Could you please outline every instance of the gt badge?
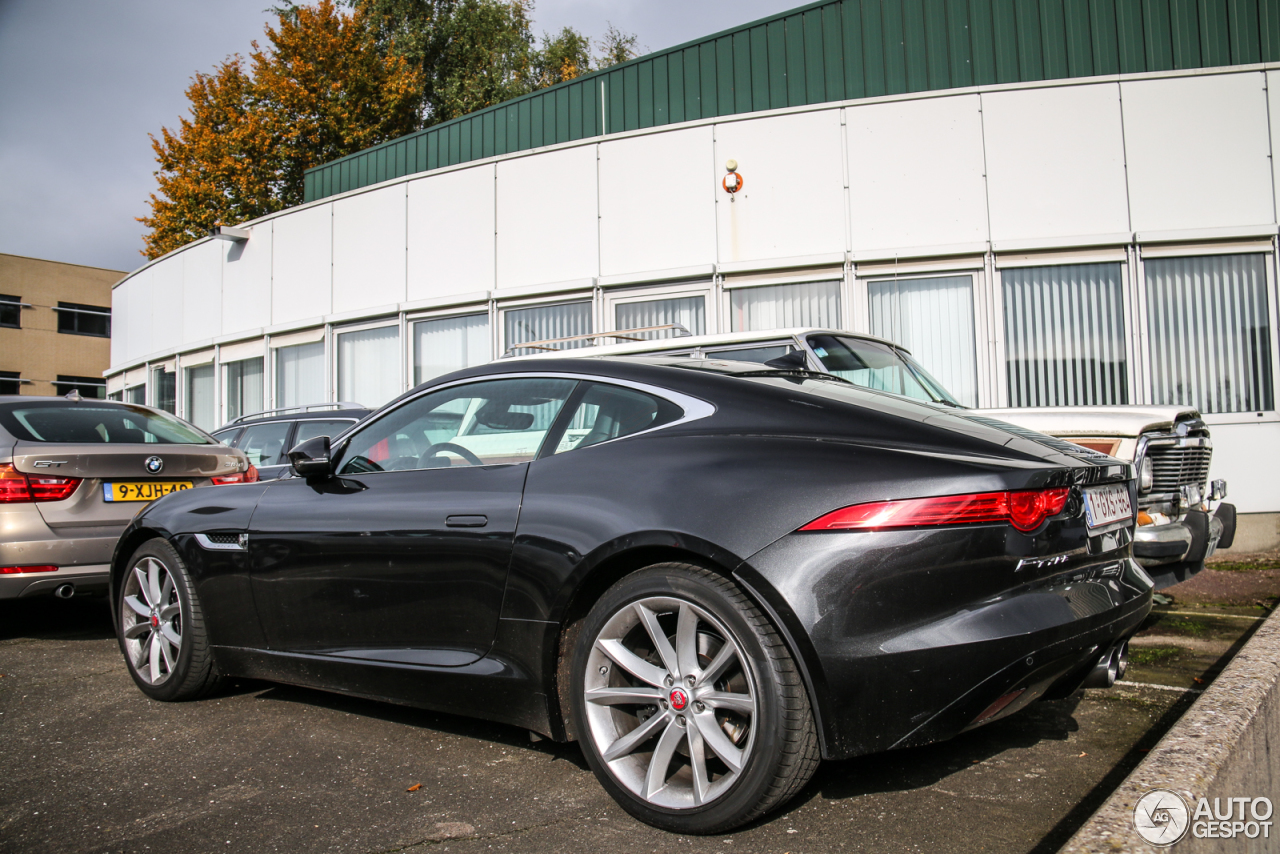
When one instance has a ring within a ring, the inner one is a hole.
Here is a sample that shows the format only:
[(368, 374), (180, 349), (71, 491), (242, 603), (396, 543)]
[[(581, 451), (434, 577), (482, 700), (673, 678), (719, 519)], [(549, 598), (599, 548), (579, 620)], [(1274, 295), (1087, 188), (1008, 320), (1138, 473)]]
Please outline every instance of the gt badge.
[(163, 459), (157, 456), (151, 456), (145, 460), (144, 467), (149, 474), (159, 474), (165, 465)]

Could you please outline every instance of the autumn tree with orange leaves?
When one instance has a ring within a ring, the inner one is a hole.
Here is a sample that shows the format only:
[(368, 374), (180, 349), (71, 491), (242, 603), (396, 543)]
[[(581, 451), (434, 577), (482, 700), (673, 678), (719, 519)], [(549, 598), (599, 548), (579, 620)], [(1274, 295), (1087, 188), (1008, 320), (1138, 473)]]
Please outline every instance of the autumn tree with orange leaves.
[(191, 104), (191, 118), (181, 117), (177, 132), (165, 128), (151, 142), (157, 158), (159, 193), (150, 194), (151, 215), (138, 219), (151, 230), (144, 237), (144, 256), (153, 259), (206, 234), (212, 226), (237, 224), (302, 202), (304, 170), (402, 135), (420, 126), (421, 71), (375, 44), (361, 8), (347, 15), (330, 0), (322, 0), (313, 6), (297, 6), (280, 15), (278, 27), (266, 27), (267, 47), (254, 43), (247, 65), (240, 56), (229, 57), (211, 73), (197, 73), (186, 92)]

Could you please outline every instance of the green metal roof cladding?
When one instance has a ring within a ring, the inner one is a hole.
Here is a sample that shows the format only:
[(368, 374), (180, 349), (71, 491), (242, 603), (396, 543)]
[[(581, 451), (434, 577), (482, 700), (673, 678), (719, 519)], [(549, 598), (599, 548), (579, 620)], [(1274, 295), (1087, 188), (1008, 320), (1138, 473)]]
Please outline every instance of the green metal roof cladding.
[(311, 201), (407, 175), (489, 157), (596, 136), (725, 115), (869, 97), (981, 85), (1224, 66), (1280, 61), (1280, 0), (827, 0), (649, 55), (431, 127), (307, 171), (303, 198)]

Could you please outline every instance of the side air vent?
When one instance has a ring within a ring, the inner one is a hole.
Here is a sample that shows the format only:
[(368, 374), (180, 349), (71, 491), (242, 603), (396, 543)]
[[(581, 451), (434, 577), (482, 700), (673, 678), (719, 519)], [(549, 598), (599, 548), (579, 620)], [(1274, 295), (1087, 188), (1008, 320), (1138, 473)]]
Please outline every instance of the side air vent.
[(196, 534), (195, 539), (203, 548), (211, 550), (236, 551), (244, 551), (247, 545), (248, 535), (243, 533), (214, 533), (210, 534)]

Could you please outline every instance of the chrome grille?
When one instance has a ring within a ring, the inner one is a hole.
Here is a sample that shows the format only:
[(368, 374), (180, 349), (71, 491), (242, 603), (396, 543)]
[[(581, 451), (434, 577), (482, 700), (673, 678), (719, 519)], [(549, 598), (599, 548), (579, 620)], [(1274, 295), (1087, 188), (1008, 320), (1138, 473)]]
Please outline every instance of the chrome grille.
[(1154, 482), (1152, 493), (1176, 493), (1183, 485), (1199, 485), (1202, 489), (1206, 486), (1212, 452), (1210, 447), (1153, 446), (1147, 451), (1153, 466)]

